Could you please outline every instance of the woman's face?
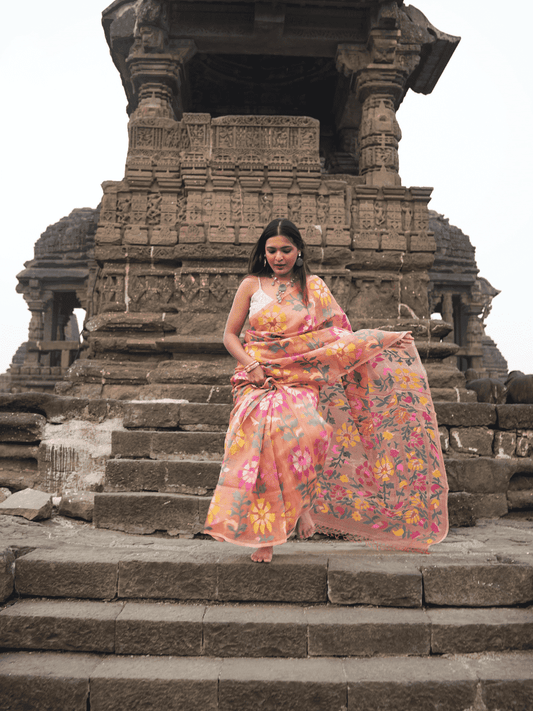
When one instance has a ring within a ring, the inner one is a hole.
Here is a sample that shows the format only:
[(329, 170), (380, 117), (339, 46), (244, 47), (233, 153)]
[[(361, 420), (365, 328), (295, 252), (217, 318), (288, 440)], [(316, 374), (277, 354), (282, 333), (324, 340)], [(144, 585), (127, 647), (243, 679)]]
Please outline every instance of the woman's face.
[(267, 261), (271, 268), (275, 276), (281, 277), (291, 275), (295, 263), (298, 256), (298, 249), (290, 239), (282, 235), (277, 235), (266, 240), (265, 247), (265, 252)]

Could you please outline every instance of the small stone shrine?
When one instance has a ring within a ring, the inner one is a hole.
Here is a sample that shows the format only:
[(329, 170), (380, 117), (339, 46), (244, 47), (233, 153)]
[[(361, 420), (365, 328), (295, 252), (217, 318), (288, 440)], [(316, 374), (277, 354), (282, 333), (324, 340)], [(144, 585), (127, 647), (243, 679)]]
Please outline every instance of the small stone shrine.
[[(179, 383), (232, 371), (220, 343), (224, 322), (240, 279), (245, 273), (248, 252), (266, 223), (276, 216), (289, 216), (300, 228), (310, 249), (312, 269), (325, 279), (355, 327), (412, 328), (430, 373), (440, 373), (433, 384), (443, 391), (462, 383), (458, 369), (441, 361), (455, 353), (457, 345), (441, 341), (452, 325), (429, 319), (428, 274), (434, 259), (435, 241), (429, 227), (430, 188), (401, 186), (397, 148), (401, 133), (395, 113), (408, 90), (431, 93), (459, 40), (435, 29), (419, 10), (401, 3), (374, 0), (287, 2), (176, 2), (116, 0), (103, 14), (103, 22), (114, 63), (120, 71), (129, 104), (129, 148), (123, 181), (106, 183), (95, 241), (96, 275), (92, 317), (86, 322), (87, 357), (76, 362), (60, 391), (69, 395), (125, 397), (180, 396)], [(102, 393), (102, 384), (114, 386)]]

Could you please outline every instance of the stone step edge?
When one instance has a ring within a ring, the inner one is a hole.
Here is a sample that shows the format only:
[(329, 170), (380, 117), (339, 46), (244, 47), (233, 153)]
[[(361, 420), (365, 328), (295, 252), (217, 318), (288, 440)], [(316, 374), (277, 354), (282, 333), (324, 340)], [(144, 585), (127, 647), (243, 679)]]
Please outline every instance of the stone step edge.
[(72, 651), (140, 655), (242, 657), (361, 657), (402, 655), (419, 656), (533, 650), (533, 610), (507, 608), (473, 609), (434, 608), (423, 610), (392, 608), (343, 608), (324, 605), (309, 607), (286, 605), (234, 605), (176, 604), (172, 603), (59, 601), (54, 599), (28, 600), (18, 601), (0, 611), (0, 649)]
[(201, 660), (171, 657), (105, 657), (85, 654), (36, 653), (0, 654), (0, 701), (5, 700), (7, 708), (14, 698), (20, 707), (41, 708), (32, 704), (43, 697), (54, 711), (85, 711), (114, 708), (154, 708), (154, 698), (161, 708), (194, 708), (218, 711), (249, 709), (252, 698), (255, 708), (287, 708), (310, 711), (338, 708), (390, 708), (391, 697), (395, 699), (394, 711), (410, 711), (414, 708), (465, 709), (470, 708), (530, 709), (533, 674), (533, 655), (525, 653), (428, 658), (391, 657), (370, 659), (228, 659), (206, 658)]
[(142, 552), (125, 549), (105, 549), (65, 547), (58, 549), (37, 549), (16, 559), (14, 573), (15, 590), (20, 596), (96, 599), (150, 599), (318, 603), (327, 601), (342, 605), (366, 605), (387, 607), (420, 608), (424, 605), (463, 607), (506, 607), (533, 603), (533, 561), (525, 554), (500, 562), (496, 556), (488, 563), (486, 554), (478, 556), (470, 555), (462, 562), (449, 555), (383, 554), (348, 548), (336, 551), (314, 548), (312, 543), (290, 542), (284, 545), (271, 564), (259, 565), (249, 560), (249, 549), (207, 541), (195, 540), (175, 544), (172, 549)]

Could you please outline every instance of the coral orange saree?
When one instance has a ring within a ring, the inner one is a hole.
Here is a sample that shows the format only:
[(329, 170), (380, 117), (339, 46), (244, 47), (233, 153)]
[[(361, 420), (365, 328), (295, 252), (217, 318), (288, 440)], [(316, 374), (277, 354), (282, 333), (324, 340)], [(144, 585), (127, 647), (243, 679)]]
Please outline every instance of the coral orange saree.
[(302, 512), (309, 508), (318, 531), (372, 542), (375, 546), (427, 552), (429, 546), (442, 540), (447, 535), (447, 486), (435, 415), (424, 369), (414, 345), (398, 348), (393, 345), (406, 334), (370, 330), (352, 331), (347, 318), (320, 277), (308, 278), (309, 303), (305, 306), (298, 288), (288, 290), (279, 304), (275, 299), (251, 317), (245, 340), (246, 353), (260, 362), (268, 379), (261, 388), (251, 385), (240, 365), (232, 379), (235, 406), (231, 414), (220, 478), (209, 509), (205, 529), (213, 538), (256, 548), (284, 543), (293, 531)]

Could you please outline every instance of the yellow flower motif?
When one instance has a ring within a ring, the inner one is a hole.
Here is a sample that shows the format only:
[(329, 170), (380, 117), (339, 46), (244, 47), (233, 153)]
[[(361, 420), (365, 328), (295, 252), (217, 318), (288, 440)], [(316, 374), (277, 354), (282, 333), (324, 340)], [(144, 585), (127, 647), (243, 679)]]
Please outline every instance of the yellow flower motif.
[(438, 478), (442, 475), (441, 474), (440, 470), (437, 469), (433, 471), (432, 476)]
[(343, 475), (339, 477), (340, 481), (344, 483), (348, 483), (349, 482), (349, 478), (345, 475)]
[(327, 305), (331, 303), (331, 297), (329, 291), (326, 286), (326, 285), (318, 281), (314, 283), (312, 288), (322, 304), (323, 305)]
[(411, 509), (406, 512), (405, 517), (407, 523), (410, 524), (415, 524), (419, 522), (420, 518), (420, 514), (418, 510), (414, 509)]
[(394, 529), (393, 528), (392, 533), (398, 537), (400, 537), (404, 535), (404, 529), (402, 528), (397, 528), (399, 529)]
[(421, 507), (422, 505), (421, 497), (419, 492), (418, 492), (411, 496), (410, 497), (410, 502), (412, 507)]
[(395, 371), (394, 378), (397, 383), (403, 388), (413, 388), (415, 389), (420, 387), (420, 383), (419, 379), (417, 375), (412, 373), (409, 369), (405, 368), (397, 368)]
[(422, 396), (421, 398), (420, 396), (420, 404), (424, 406), (425, 405), (428, 403), (428, 399), (427, 398)]
[(206, 523), (209, 525), (213, 522), (220, 510), (220, 494), (216, 491), (213, 498), (209, 509)]
[(408, 466), (409, 470), (415, 471), (419, 471), (424, 468), (424, 464), (422, 460), (416, 456), (414, 452), (408, 452), (407, 455), (408, 462)]
[(257, 499), (257, 505), (254, 505), (252, 510), (249, 515), (253, 528), (255, 534), (260, 530), (263, 536), (265, 532), (265, 527), (270, 533), (272, 530), (272, 523), (275, 519), (275, 513), (269, 513), (271, 507), (270, 503), (263, 498)]
[(281, 306), (276, 304), (271, 307), (271, 308), (258, 318), (258, 322), (260, 326), (265, 326), (270, 331), (281, 333), (285, 331), (287, 319), (285, 312), (281, 308)]
[(433, 539), (429, 538), (426, 541), (427, 544), (429, 545), (433, 543)]
[(399, 484), (399, 488), (403, 488), (408, 485), (408, 482), (405, 480), (401, 480)]
[(394, 474), (394, 469), (393, 464), (389, 457), (385, 455), (380, 459), (377, 460), (374, 466), (374, 473), (378, 479), (382, 479), (384, 481), (389, 481), (391, 476)]
[(435, 498), (430, 500), (430, 508), (437, 509), (440, 507), (440, 503), (439, 499)]
[(387, 440), (391, 440), (392, 439), (394, 435), (388, 431), (385, 431), (383, 435), (383, 438)]
[(343, 423), (343, 425), (337, 430), (336, 434), (336, 438), (337, 442), (341, 443), (345, 447), (352, 447), (360, 441), (360, 437), (357, 428), (347, 424), (348, 423)]
[(239, 430), (235, 433), (234, 438), (229, 450), (231, 454), (236, 454), (240, 448), (244, 447), (245, 441), (245, 437), (243, 429), (239, 427)]
[(361, 514), (357, 510), (352, 513), (352, 518), (356, 521), (360, 521), (362, 518)]

